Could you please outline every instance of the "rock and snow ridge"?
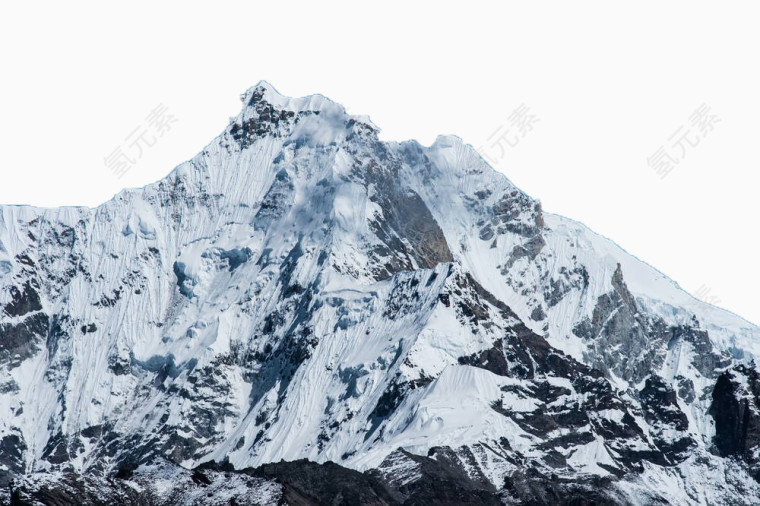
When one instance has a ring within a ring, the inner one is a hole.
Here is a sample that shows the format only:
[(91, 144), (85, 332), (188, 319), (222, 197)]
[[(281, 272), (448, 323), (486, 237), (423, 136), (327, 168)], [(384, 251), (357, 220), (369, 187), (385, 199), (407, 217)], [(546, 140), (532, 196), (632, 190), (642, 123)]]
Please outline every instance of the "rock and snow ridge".
[[(324, 97), (286, 98), (264, 81), (242, 95), (243, 109), (218, 138), (164, 179), (140, 189), (125, 190), (98, 208), (0, 207), (0, 479), (31, 495), (55, 481), (128, 503), (138, 501), (127, 490), (150, 490), (151, 504), (193, 503), (193, 497), (166, 496), (159, 482), (150, 483), (151, 469), (162, 468), (156, 475), (187, 476), (187, 469), (207, 466), (199, 486), (217, 487), (212, 477), (255, 467), (255, 479), (239, 474), (240, 490), (253, 488), (280, 500), (294, 493), (326, 501), (309, 478), (292, 484), (288, 478), (335, 472), (371, 490), (368, 501), (381, 504), (425, 502), (438, 492), (479, 501), (555, 503), (580, 497), (615, 503), (752, 504), (760, 502), (760, 393), (754, 359), (760, 352), (760, 329), (730, 313), (695, 300), (667, 277), (576, 222), (549, 214), (454, 136), (440, 136), (432, 146), (379, 141), (376, 126)], [(265, 466), (285, 460), (295, 466), (284, 473)], [(301, 459), (338, 466), (316, 468)]]

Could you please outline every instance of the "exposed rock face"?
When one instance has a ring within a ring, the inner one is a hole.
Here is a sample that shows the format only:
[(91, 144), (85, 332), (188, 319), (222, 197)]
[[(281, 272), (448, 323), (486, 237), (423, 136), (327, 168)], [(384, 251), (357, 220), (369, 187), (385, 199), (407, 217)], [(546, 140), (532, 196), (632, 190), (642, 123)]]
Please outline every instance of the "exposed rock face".
[(379, 141), (376, 126), (320, 96), (287, 99), (264, 83), (246, 92), (241, 113), (200, 154), (154, 185), (123, 192), (97, 209), (0, 207), (0, 484), (13, 484), (17, 500), (68, 503), (182, 504), (283, 502), (294, 504), (432, 504), (755, 503), (760, 491), (757, 475), (757, 377), (749, 363), (760, 351), (760, 330), (737, 317), (695, 301), (667, 278), (575, 222), (549, 214), (455, 137), (441, 137), (431, 146)]
[(749, 366), (740, 365), (721, 374), (712, 393), (712, 403), (710, 411), (715, 421), (715, 446), (721, 455), (727, 457), (738, 457), (749, 463), (752, 474), (756, 479), (760, 479), (760, 377), (754, 363)]
[(320, 464), (304, 460), (267, 464), (255, 469), (234, 470), (224, 466), (206, 465), (193, 470), (185, 470), (167, 463), (151, 465), (107, 479), (66, 473), (51, 480), (44, 476), (32, 476), (11, 488), (10, 499), (3, 504), (17, 505), (52, 504), (61, 506), (82, 504), (144, 506), (208, 505), (264, 505), (283, 504), (303, 506), (333, 505), (418, 506), (433, 504), (446, 506), (475, 505), (497, 505), (513, 503), (567, 505), (586, 505), (610, 503), (624, 498), (609, 490), (610, 480), (592, 479), (583, 484), (548, 480), (538, 475), (515, 475), (506, 486), (506, 492), (498, 493), (485, 477), (475, 481), (455, 462), (446, 459), (451, 450), (441, 449), (428, 458), (401, 451), (390, 454), (380, 469), (362, 473), (332, 463)]
[(689, 433), (689, 420), (678, 404), (678, 396), (674, 389), (659, 376), (653, 375), (646, 379), (644, 388), (639, 392), (645, 419), (652, 428), (651, 434), (666, 463), (680, 463), (687, 459), (697, 443)]
[(665, 346), (670, 336), (667, 328), (659, 322), (648, 319), (646, 314), (640, 312), (634, 298), (626, 286), (620, 264), (618, 264), (612, 278), (612, 290), (599, 297), (592, 317), (581, 321), (574, 330), (576, 334), (590, 342), (591, 349), (587, 354), (587, 360), (602, 370), (609, 368), (615, 375), (637, 384), (650, 374), (653, 366), (659, 367), (665, 359)]
[[(68, 472), (52, 475), (31, 475), (13, 485), (10, 489), (10, 495), (3, 504), (24, 506), (41, 504), (62, 506), (87, 505), (109, 506), (114, 505), (137, 506), (155, 506), (200, 505), (223, 506), (233, 505), (268, 506), (280, 503), (287, 498), (285, 486), (273, 478), (258, 476), (252, 473), (226, 471), (218, 468), (187, 470), (167, 462), (159, 462), (131, 471), (123, 471), (112, 477), (103, 477), (95, 475), (84, 475)], [(286, 504), (321, 504), (316, 501), (298, 502), (291, 501)]]

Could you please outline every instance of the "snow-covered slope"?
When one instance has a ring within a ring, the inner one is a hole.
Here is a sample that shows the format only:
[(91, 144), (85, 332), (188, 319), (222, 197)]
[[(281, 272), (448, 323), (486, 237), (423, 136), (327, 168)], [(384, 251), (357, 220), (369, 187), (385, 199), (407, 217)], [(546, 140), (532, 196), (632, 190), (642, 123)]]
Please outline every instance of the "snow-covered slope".
[[(243, 109), (218, 138), (164, 179), (141, 189), (126, 190), (96, 209), (0, 207), (0, 472), (4, 477), (62, 472), (100, 476), (166, 459), (187, 469), (212, 460), (241, 468), (305, 458), (378, 473), (391, 483), (395, 468), (411, 483), (425, 475), (413, 470), (442, 461), (509, 500), (522, 500), (538, 488), (599, 487), (602, 479), (618, 502), (672, 501), (705, 504), (729, 499), (752, 504), (760, 489), (754, 479), (760, 438), (747, 437), (758, 426), (758, 389), (753, 391), (754, 357), (760, 354), (760, 329), (730, 313), (695, 300), (662, 274), (576, 222), (542, 212), (540, 204), (519, 190), (456, 137), (439, 137), (432, 146), (378, 141), (376, 126), (321, 96), (287, 99), (263, 81), (242, 95)], [(717, 405), (737, 413), (716, 414)]]

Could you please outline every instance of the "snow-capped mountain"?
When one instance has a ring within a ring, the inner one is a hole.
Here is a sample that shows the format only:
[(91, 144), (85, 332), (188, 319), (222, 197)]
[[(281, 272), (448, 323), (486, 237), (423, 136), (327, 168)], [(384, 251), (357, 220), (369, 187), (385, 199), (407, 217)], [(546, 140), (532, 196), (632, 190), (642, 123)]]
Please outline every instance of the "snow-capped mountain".
[(440, 136), (432, 146), (379, 141), (377, 126), (321, 96), (287, 99), (264, 81), (242, 95), (243, 110), (202, 152), (153, 185), (124, 191), (97, 208), (0, 207), (0, 480), (10, 485), (8, 500), (145, 504), (245, 503), (346, 504), (513, 503), (744, 504), (760, 504), (760, 379), (753, 360), (760, 352), (760, 329), (724, 310), (699, 302), (659, 272), (577, 222), (549, 214), (456, 137)]

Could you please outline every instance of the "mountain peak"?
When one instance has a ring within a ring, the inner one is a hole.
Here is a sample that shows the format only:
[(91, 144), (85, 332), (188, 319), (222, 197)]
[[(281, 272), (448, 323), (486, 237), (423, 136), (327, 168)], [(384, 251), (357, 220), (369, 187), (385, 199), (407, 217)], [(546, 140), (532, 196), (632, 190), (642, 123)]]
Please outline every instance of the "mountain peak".
[(314, 94), (296, 98), (281, 94), (269, 81), (261, 80), (254, 86), (250, 88), (240, 96), (241, 100), (245, 105), (245, 110), (263, 102), (271, 105), (276, 109), (297, 113), (306, 112), (327, 112), (337, 116), (344, 116), (367, 125), (378, 131), (378, 127), (365, 115), (354, 115), (348, 114), (343, 106), (320, 94)]
[[(543, 504), (529, 495), (573, 498), (574, 491), (599, 503), (698, 504), (701, 496), (726, 505), (760, 494), (760, 379), (746, 364), (760, 355), (760, 329), (691, 299), (658, 272), (577, 223), (547, 213), (456, 136), (439, 136), (432, 145), (380, 141), (366, 118), (349, 115), (343, 107), (319, 94), (290, 99), (264, 80), (242, 94), (243, 110), (201, 153), (156, 184), (128, 192), (92, 211), (0, 208), (0, 431), (0, 490), (18, 482), (61, 485), (60, 473), (91, 479), (99, 503), (125, 502), (105, 499), (111, 486), (142, 490), (172, 481), (202, 484), (205, 498), (222, 468), (234, 487), (233, 470), (279, 462), (303, 484), (333, 483), (324, 470), (343, 476), (382, 480), (397, 497), (385, 504), (439, 503), (428, 484), (463, 503), (456, 486), (498, 495), (509, 502)], [(261, 476), (242, 473), (239, 494), (251, 495), (245, 480)], [(321, 477), (302, 480), (309, 468)], [(183, 502), (172, 494), (162, 505)]]

